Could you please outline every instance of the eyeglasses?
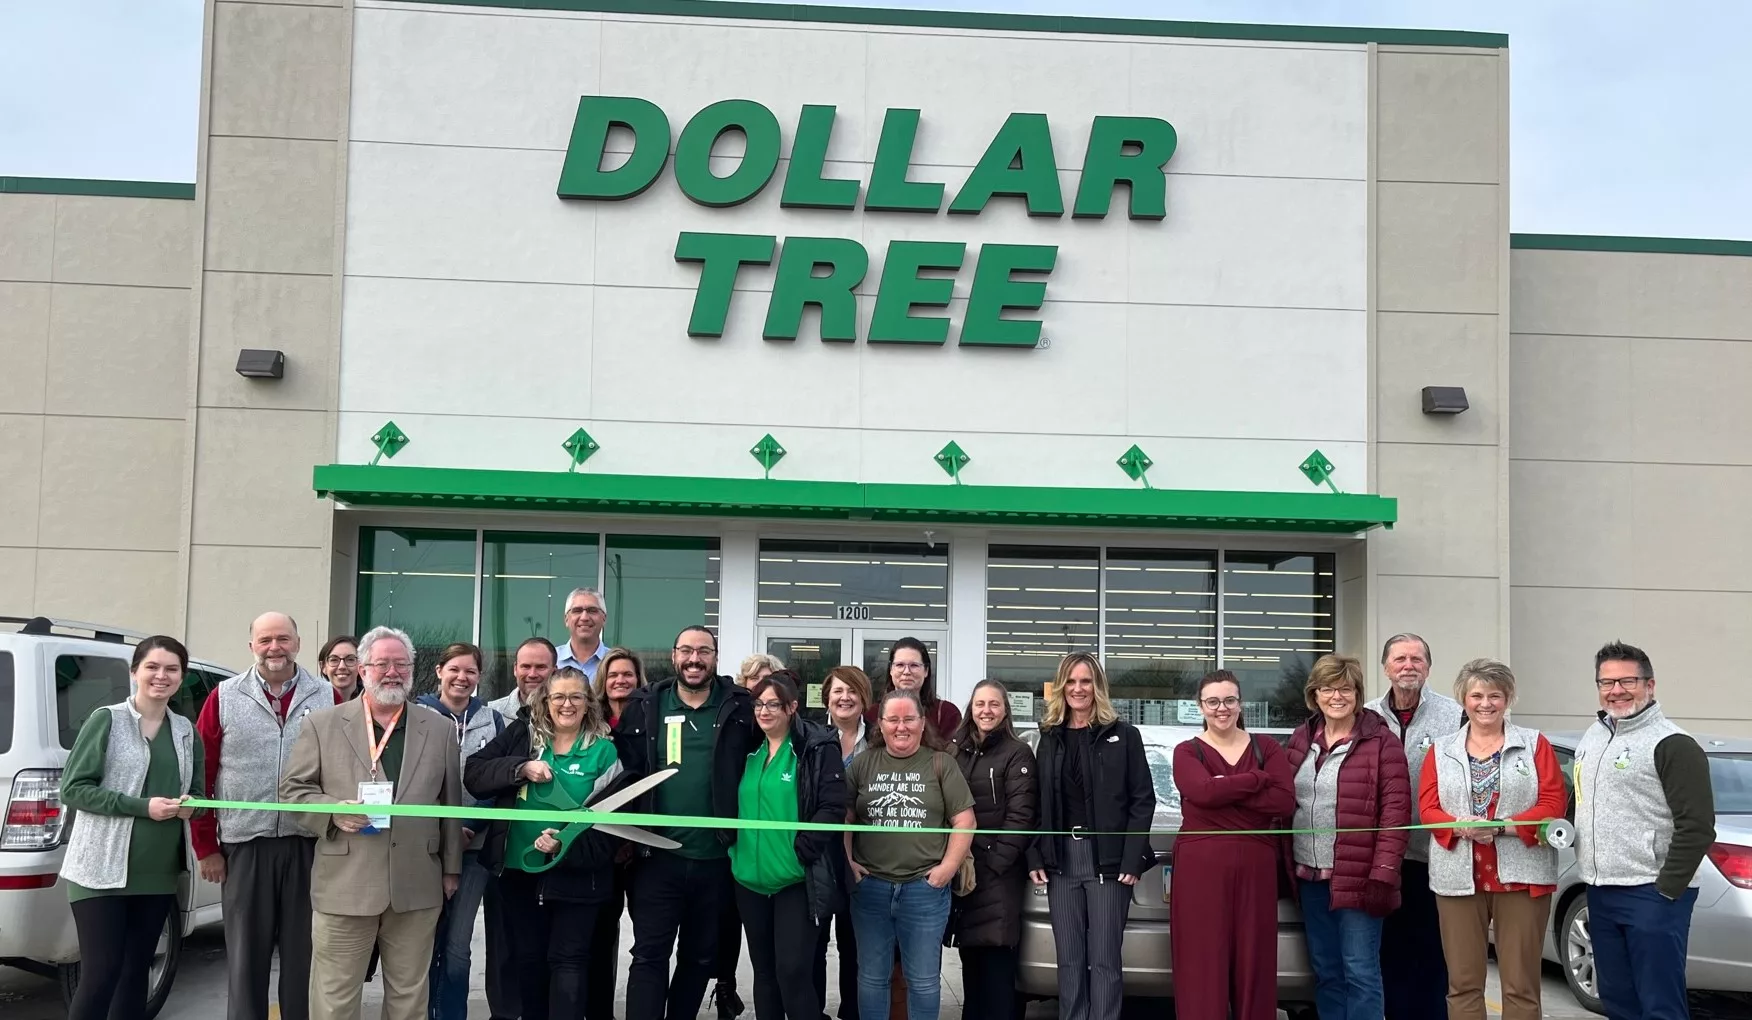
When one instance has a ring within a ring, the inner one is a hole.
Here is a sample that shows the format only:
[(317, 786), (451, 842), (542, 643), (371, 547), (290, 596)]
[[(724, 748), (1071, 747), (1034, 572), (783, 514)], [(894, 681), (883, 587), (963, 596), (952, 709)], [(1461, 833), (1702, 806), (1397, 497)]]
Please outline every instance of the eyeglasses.
[(924, 671), (925, 667), (923, 663), (900, 662), (893, 662), (890, 668), (898, 671), (911, 673)]
[(674, 650), (684, 656), (692, 656), (697, 655), (702, 656), (711, 655), (715, 655), (715, 647), (711, 646), (691, 647), (693, 646), (676, 646)]
[(359, 662), (358, 655), (338, 656), (332, 655), (325, 660), (326, 665), (332, 666), (356, 666)]
[(580, 693), (566, 693), (562, 694), (548, 694), (548, 700), (551, 703), (562, 704), (577, 704), (582, 703), (587, 700), (588, 695)]
[(602, 608), (597, 606), (584, 606), (582, 607), (571, 607), (566, 610), (566, 616), (574, 616), (582, 614), (594, 617), (606, 615), (606, 611)]
[(786, 703), (776, 700), (762, 700), (754, 702), (752, 707), (756, 711), (761, 711), (776, 712), (781, 711), (786, 707)]
[(1616, 687), (1621, 687), (1627, 691), (1634, 691), (1642, 686), (1646, 678), (1638, 676), (1619, 678), (1597, 678), (1596, 683), (1598, 690), (1604, 693), (1612, 690)]
[(387, 674), (407, 673), (413, 669), (413, 663), (407, 660), (375, 660), (364, 663), (364, 665), (381, 671)]
[(1233, 708), (1240, 705), (1241, 699), (1235, 696), (1220, 698), (1207, 698), (1200, 700), (1204, 708), (1215, 710), (1221, 708)]
[(1318, 694), (1326, 696), (1335, 696), (1339, 695), (1350, 696), (1354, 693), (1353, 688), (1346, 686), (1341, 687), (1322, 687), (1317, 689)]
[(909, 716), (907, 717), (884, 717), (881, 721), (887, 724), (898, 726), (908, 726), (915, 725), (922, 721), (920, 716)]

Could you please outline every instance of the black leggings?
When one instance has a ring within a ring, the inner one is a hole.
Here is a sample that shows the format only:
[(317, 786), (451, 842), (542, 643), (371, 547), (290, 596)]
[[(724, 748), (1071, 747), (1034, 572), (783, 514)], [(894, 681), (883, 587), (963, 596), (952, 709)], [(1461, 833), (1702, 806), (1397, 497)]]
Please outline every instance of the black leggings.
[(499, 878), (515, 959), (524, 1020), (576, 1020), (584, 1015), (588, 992), (586, 974), (600, 903), (581, 904), (540, 897), (540, 877), (507, 867)]
[(176, 904), (174, 894), (150, 895), (100, 895), (71, 902), (81, 955), (80, 979), (68, 1012), (69, 1020), (138, 1020), (145, 1016), (148, 994), (148, 973), (167, 917)]

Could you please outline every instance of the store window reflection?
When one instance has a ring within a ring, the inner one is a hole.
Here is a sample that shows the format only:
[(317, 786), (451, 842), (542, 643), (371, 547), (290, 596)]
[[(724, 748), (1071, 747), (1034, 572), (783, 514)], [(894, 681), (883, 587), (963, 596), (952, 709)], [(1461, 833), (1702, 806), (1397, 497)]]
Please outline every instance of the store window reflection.
[(947, 621), (947, 544), (769, 540), (760, 543), (759, 584), (759, 616), (772, 619), (871, 622), (938, 622)]
[(1003, 681), (1012, 694), (1032, 694), (1033, 710), (1027, 717), (1016, 711), (1017, 722), (1040, 718), (1046, 686), (1053, 679), (1059, 660), (1067, 654), (1099, 647), (1099, 547), (1012, 546), (994, 545), (989, 548), (987, 578), (987, 637), (986, 676)]
[(1332, 554), (1261, 553), (1227, 553), (1224, 560), (1223, 665), (1239, 676), (1248, 725), (1294, 726), (1307, 719), (1303, 690), (1309, 670), (1318, 657), (1334, 651), (1336, 589)]
[(601, 542), (596, 534), (488, 532), (483, 536), (480, 643), (487, 659), (481, 687), (484, 696), (497, 697), (511, 690), (515, 650), (522, 641), (534, 636), (545, 637), (559, 647), (569, 639), (563, 616), (567, 595), (576, 588), (597, 586)]
[(1105, 662), (1115, 707), (1123, 719), (1140, 724), (1182, 724), (1199, 722), (1195, 696), (1198, 680), (1216, 666), (1217, 589), (1215, 555), (1209, 552), (1109, 547), (1104, 564), (1105, 606)]
[[(602, 577), (610, 615), (604, 636), (611, 645), (629, 648), (641, 657), (651, 683), (675, 675), (670, 652), (680, 628), (702, 623), (718, 631), (720, 562), (719, 543), (716, 538), (608, 535)], [(719, 673), (733, 672), (735, 663), (718, 662)]]
[(472, 638), (476, 580), (476, 535), (474, 531), (368, 527), (360, 529), (359, 566), (354, 633), (363, 634), (374, 626), (387, 625), (406, 631), (415, 643), (415, 690), (422, 694), (435, 688), (436, 657), (447, 644)]

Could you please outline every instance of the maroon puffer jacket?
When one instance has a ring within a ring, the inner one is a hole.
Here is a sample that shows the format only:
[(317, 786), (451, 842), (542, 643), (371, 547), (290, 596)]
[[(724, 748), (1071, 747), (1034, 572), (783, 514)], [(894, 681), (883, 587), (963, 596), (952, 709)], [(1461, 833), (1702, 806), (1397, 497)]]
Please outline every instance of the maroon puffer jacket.
[[(1375, 712), (1360, 710), (1356, 724), (1354, 744), (1341, 763), (1338, 789), (1337, 826), (1342, 829), (1404, 826), (1411, 823), (1411, 790), (1404, 747)], [(1341, 832), (1336, 837), (1330, 902), (1332, 909), (1358, 909), (1382, 918), (1400, 905), (1400, 869), (1408, 841), (1408, 829), (1390, 828), (1383, 831)], [(1323, 717), (1316, 715), (1293, 732), (1286, 748), (1291, 768), (1299, 771), (1323, 725)], [(1290, 839), (1283, 840), (1285, 861), (1293, 873), (1294, 863), (1290, 855)], [(1373, 890), (1368, 887), (1370, 880), (1382, 884)]]

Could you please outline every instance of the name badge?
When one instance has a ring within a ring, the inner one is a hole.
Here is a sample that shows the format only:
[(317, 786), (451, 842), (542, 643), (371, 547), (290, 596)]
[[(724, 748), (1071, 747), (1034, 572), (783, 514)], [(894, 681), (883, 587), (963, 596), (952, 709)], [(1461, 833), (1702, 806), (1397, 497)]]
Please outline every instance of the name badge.
[[(372, 806), (389, 805), (393, 803), (394, 783), (390, 781), (361, 781), (358, 785), (358, 798), (363, 805)], [(387, 814), (367, 813), (367, 826), (361, 830), (361, 834), (373, 834), (391, 829), (391, 816)]]
[(665, 765), (680, 765), (682, 758), (682, 735), (681, 728), (684, 720), (683, 716), (672, 716), (665, 719), (666, 728), (665, 741)]

